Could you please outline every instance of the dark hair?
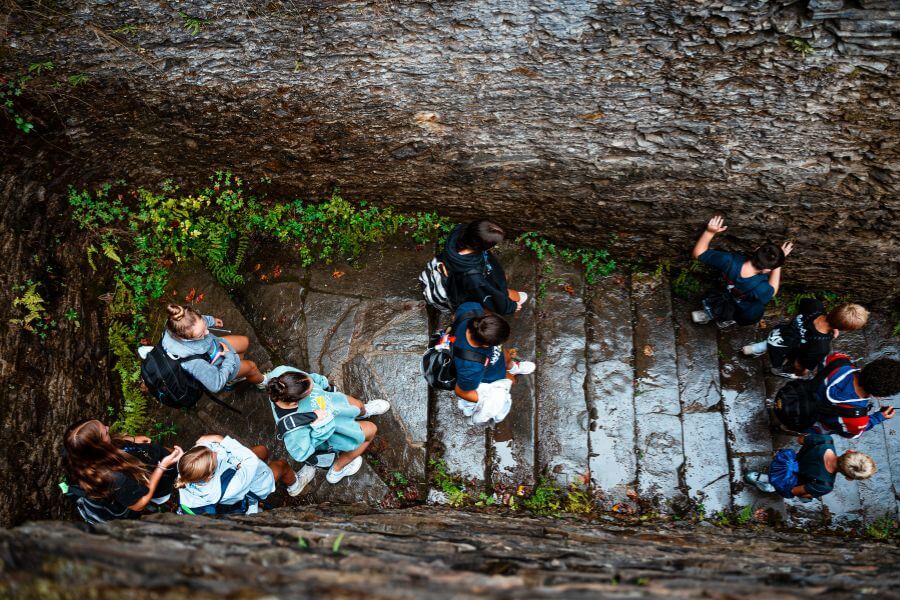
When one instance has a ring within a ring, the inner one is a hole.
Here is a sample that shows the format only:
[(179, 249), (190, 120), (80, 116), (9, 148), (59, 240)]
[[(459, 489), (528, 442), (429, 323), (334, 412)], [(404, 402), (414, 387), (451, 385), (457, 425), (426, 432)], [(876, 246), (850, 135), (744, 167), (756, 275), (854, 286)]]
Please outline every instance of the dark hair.
[(120, 449), (115, 444), (119, 438), (104, 439), (105, 426), (97, 420), (86, 419), (75, 423), (68, 428), (64, 435), (63, 465), (72, 483), (78, 485), (88, 497), (99, 499), (112, 499), (115, 474), (120, 472), (145, 485), (149, 482), (149, 473), (141, 461)]
[(490, 313), (482, 316), (470, 319), (467, 324), (467, 329), (476, 343), (482, 346), (495, 346), (503, 343), (508, 339), (510, 332), (510, 327), (506, 320), (496, 314)]
[(291, 403), (298, 402), (310, 394), (312, 383), (308, 375), (304, 373), (288, 372), (273, 378), (267, 384), (267, 389), (271, 402), (277, 401)]
[(467, 249), (482, 252), (492, 248), (505, 239), (505, 231), (497, 224), (485, 219), (474, 221), (466, 225), (459, 238), (458, 243), (459, 249)]
[(862, 368), (858, 376), (859, 386), (867, 393), (879, 397), (890, 397), (900, 392), (900, 361), (888, 358), (879, 358)]
[(774, 269), (780, 267), (784, 264), (786, 258), (782, 249), (774, 243), (765, 243), (757, 248), (750, 257), (751, 264), (758, 269)]

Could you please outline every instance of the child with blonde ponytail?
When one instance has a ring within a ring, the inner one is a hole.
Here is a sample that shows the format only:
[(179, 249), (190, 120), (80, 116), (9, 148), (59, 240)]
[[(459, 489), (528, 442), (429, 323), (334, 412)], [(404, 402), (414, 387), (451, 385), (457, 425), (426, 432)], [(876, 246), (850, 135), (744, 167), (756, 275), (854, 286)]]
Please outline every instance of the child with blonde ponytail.
[(233, 438), (219, 435), (205, 435), (198, 439), (195, 446), (185, 453), (178, 462), (178, 478), (174, 486), (179, 489), (180, 512), (190, 514), (252, 514), (258, 512), (260, 503), (274, 491), (277, 483), (284, 484), (289, 495), (296, 497), (313, 478), (316, 471), (311, 467), (306, 467), (297, 474), (284, 459), (269, 460), (269, 451), (263, 446), (245, 447)]

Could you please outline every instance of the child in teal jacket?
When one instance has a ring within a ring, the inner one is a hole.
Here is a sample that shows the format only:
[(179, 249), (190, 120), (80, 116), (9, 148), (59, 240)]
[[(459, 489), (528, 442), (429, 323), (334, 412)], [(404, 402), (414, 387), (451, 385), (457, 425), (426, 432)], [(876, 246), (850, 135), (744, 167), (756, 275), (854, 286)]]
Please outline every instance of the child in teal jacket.
[(326, 476), (326, 480), (333, 484), (356, 473), (362, 465), (362, 456), (376, 434), (377, 428), (373, 423), (356, 419), (383, 414), (391, 408), (386, 400), (374, 400), (364, 404), (359, 400), (334, 390), (326, 377), (319, 374), (304, 372), (290, 366), (279, 366), (267, 374), (267, 388), (269, 393), (276, 425), (290, 415), (311, 413), (315, 420), (286, 432), (283, 439), (289, 454), (297, 461), (304, 462), (319, 450), (334, 450), (338, 455)]

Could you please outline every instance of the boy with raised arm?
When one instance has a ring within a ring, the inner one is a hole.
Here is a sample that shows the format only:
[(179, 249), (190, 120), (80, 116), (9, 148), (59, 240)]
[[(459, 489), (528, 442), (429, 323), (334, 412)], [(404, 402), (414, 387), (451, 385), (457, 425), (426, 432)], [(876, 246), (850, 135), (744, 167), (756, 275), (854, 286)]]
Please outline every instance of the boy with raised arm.
[(762, 244), (749, 257), (742, 254), (709, 249), (710, 244), (716, 234), (727, 231), (723, 217), (716, 215), (710, 219), (705, 230), (696, 243), (692, 252), (693, 258), (722, 272), (726, 288), (724, 293), (709, 296), (703, 300), (703, 310), (693, 311), (692, 316), (693, 321), (700, 324), (715, 321), (722, 328), (732, 324), (745, 325), (755, 324), (762, 318), (765, 306), (777, 293), (780, 286), (782, 265), (794, 246), (791, 242), (786, 242), (780, 247), (771, 243)]

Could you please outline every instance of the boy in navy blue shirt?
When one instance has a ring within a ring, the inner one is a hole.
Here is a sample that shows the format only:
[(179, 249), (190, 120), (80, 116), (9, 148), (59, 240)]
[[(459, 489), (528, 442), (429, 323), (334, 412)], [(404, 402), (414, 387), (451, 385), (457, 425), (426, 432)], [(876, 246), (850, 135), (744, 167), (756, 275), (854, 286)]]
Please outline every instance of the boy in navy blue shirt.
[(459, 356), (454, 352), (454, 365), (456, 369), (457, 381), (455, 389), (456, 395), (465, 400), (476, 403), (479, 401), (477, 389), (481, 383), (490, 383), (508, 377), (515, 382), (515, 375), (532, 373), (535, 369), (535, 363), (527, 361), (515, 361), (510, 358), (508, 352), (503, 350), (502, 343), (508, 339), (510, 331), (508, 323), (501, 317), (493, 313), (486, 313), (482, 306), (475, 302), (466, 302), (459, 306), (455, 314), (456, 326), (452, 334), (454, 349), (463, 350), (481, 357), (478, 361)]
[(736, 323), (740, 325), (756, 324), (762, 317), (765, 305), (774, 297), (780, 287), (781, 267), (793, 248), (792, 242), (785, 242), (780, 248), (772, 243), (763, 244), (748, 257), (742, 254), (708, 249), (710, 244), (716, 234), (726, 231), (722, 217), (717, 215), (710, 219), (705, 230), (696, 243), (691, 257), (722, 272), (727, 290), (724, 294), (709, 296), (703, 300), (703, 310), (693, 312), (692, 317), (695, 323), (706, 323), (714, 319), (721, 328)]

